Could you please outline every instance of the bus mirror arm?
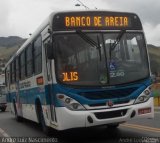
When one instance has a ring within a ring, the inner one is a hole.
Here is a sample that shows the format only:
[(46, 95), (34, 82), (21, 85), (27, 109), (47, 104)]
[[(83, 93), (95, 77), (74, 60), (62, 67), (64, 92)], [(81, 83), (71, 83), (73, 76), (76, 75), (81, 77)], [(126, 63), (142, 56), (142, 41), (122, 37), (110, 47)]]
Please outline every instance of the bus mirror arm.
[(52, 44), (49, 42), (47, 43), (46, 44), (46, 49), (47, 53), (46, 51), (47, 55), (47, 58), (51, 60), (54, 59), (54, 56)]

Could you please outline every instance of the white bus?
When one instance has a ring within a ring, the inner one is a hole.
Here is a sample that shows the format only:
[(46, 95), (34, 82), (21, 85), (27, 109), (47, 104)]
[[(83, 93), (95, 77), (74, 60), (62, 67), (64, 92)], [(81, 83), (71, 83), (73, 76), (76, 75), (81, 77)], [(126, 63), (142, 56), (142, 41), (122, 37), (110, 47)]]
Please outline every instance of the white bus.
[(8, 101), (11, 105), (11, 109), (18, 121), (24, 118), (34, 121), (41, 124), (43, 130), (48, 133), (50, 127), (59, 130), (64, 130), (72, 128), (87, 127), (102, 125), (106, 125), (113, 128), (118, 127), (118, 125), (132, 119), (143, 118), (153, 118), (154, 114), (153, 103), (153, 97), (151, 91), (151, 87), (150, 68), (144, 33), (139, 17), (135, 13), (100, 11), (67, 11), (65, 12), (54, 12), (49, 17), (38, 29), (20, 48), (8, 62), (5, 69), (7, 92), (7, 97)]

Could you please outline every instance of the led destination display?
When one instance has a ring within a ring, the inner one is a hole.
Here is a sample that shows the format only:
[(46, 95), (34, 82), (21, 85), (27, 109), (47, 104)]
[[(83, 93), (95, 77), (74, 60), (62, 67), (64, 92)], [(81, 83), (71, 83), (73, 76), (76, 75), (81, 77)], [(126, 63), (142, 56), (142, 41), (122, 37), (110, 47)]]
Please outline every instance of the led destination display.
[(128, 27), (130, 23), (130, 19), (129, 18), (125, 16), (126, 17), (122, 16), (118, 17), (119, 16), (112, 17), (114, 16), (91, 16), (93, 17), (89, 16), (70, 16), (72, 17), (66, 16), (65, 19), (65, 26), (68, 27)]
[(126, 29), (133, 30), (142, 30), (142, 25), (139, 18), (136, 14), (125, 13), (111, 12), (94, 12), (91, 11), (87, 12), (74, 12), (58, 13), (54, 15), (53, 20), (53, 31), (68, 30), (78, 30), (76, 29), (83, 30), (118, 30), (123, 29), (128, 30)]

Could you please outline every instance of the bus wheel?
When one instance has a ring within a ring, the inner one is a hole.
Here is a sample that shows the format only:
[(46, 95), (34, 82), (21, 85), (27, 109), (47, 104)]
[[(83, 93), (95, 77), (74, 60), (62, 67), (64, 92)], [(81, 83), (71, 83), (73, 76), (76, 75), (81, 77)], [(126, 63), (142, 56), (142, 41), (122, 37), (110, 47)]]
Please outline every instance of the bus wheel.
[(3, 107), (2, 109), (1, 107), (2, 112), (5, 112), (6, 108), (7, 107)]
[(116, 123), (114, 124), (109, 124), (108, 123), (107, 128), (111, 129), (115, 129), (118, 128), (119, 124), (120, 123)]
[(51, 135), (51, 129), (46, 125), (45, 120), (43, 115), (43, 111), (40, 103), (38, 103), (37, 106), (37, 114), (40, 125), (44, 133), (49, 136)]
[(13, 103), (15, 115), (15, 117), (18, 122), (22, 122), (23, 120), (23, 118), (19, 116), (18, 115), (16, 106), (15, 101)]

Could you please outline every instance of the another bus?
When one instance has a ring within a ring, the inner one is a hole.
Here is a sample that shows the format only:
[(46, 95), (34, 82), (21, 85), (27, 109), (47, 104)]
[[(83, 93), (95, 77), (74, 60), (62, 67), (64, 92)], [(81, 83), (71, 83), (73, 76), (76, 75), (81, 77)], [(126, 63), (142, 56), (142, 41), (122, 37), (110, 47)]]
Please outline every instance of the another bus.
[(7, 106), (6, 94), (5, 89), (5, 74), (1, 74), (0, 77), (0, 110), (3, 112), (6, 110)]
[(62, 12), (53, 12), (48, 18), (37, 30), (20, 48), (8, 62), (5, 69), (7, 92), (7, 97), (8, 101), (11, 105), (11, 109), (18, 121), (24, 118), (40, 123), (44, 131), (48, 133), (50, 127), (59, 130), (64, 130), (72, 128), (87, 127), (105, 125), (111, 128), (116, 128), (120, 124), (132, 119), (143, 118), (154, 118), (153, 97), (151, 91), (151, 75), (148, 55), (145, 37), (141, 22), (138, 16), (133, 13), (102, 11), (64, 11)]

